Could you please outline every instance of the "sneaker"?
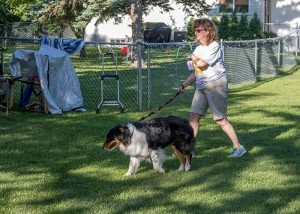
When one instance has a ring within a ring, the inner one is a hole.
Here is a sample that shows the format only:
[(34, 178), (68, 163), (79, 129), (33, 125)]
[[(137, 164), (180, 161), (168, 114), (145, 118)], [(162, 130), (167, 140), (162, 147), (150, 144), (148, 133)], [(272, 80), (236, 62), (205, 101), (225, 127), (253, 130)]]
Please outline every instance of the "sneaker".
[(228, 157), (241, 157), (247, 152), (245, 148), (241, 145), (240, 144), (240, 148), (233, 148), (231, 152), (231, 155)]

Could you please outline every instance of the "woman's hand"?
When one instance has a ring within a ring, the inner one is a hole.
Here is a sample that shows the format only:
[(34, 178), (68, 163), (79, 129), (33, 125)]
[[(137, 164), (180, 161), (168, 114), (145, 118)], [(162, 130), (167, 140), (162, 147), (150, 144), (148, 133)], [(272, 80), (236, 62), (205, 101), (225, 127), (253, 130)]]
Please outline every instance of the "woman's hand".
[(183, 93), (184, 89), (185, 89), (184, 85), (180, 85), (178, 91), (178, 92)]
[(192, 58), (194, 54), (189, 54), (191, 55), (187, 55), (186, 59), (187, 57), (187, 59), (192, 60)]

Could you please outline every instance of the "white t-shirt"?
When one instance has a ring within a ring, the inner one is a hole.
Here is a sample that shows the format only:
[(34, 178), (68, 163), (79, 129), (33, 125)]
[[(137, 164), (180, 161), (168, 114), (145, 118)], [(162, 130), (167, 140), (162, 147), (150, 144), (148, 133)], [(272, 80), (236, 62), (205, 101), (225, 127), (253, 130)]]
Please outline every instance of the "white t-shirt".
[(226, 75), (225, 70), (224, 63), (223, 65), (222, 51), (219, 43), (215, 41), (212, 42), (212, 43), (207, 46), (202, 45), (198, 45), (196, 48), (193, 53), (197, 58), (200, 58), (209, 64), (208, 68), (204, 70), (198, 69), (200, 68), (195, 69), (196, 81), (196, 87), (197, 89), (201, 89), (205, 88), (208, 83), (209, 82), (214, 81), (220, 78), (221, 77)]

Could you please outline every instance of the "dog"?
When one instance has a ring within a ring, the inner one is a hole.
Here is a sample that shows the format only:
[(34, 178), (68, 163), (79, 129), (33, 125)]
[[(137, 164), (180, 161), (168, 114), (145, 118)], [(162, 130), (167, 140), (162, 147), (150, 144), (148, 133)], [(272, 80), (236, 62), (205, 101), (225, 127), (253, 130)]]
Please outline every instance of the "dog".
[(114, 126), (107, 134), (105, 143), (102, 145), (104, 150), (111, 151), (115, 148), (119, 147), (120, 151), (126, 155), (130, 156), (129, 168), (125, 175), (128, 176), (135, 174), (137, 171), (141, 161), (150, 159), (153, 165), (153, 169), (163, 174), (165, 171), (162, 166), (165, 159), (164, 149), (168, 146), (171, 147), (174, 154), (180, 161), (179, 171), (186, 171), (190, 170), (192, 157), (195, 145), (195, 139), (193, 134), (193, 130), (188, 121), (179, 117), (173, 116), (169, 116), (167, 117), (162, 117), (130, 123), (123, 124)]

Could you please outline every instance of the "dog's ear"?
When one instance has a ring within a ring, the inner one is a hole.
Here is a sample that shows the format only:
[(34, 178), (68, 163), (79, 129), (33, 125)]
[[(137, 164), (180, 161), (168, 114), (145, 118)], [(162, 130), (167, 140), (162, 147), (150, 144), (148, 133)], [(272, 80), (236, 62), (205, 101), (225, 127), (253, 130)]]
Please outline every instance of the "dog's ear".
[(123, 133), (127, 131), (125, 130), (129, 130), (128, 129), (127, 125), (120, 125), (118, 128), (118, 132), (121, 133)]
[(118, 128), (118, 131), (122, 133), (125, 132), (125, 128), (126, 127), (122, 126)]

